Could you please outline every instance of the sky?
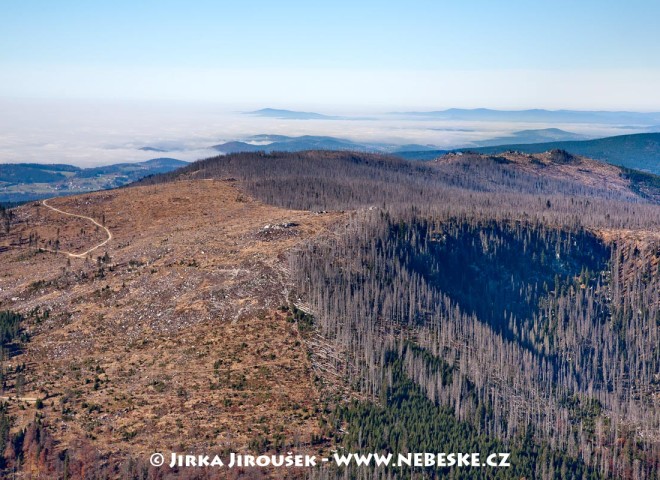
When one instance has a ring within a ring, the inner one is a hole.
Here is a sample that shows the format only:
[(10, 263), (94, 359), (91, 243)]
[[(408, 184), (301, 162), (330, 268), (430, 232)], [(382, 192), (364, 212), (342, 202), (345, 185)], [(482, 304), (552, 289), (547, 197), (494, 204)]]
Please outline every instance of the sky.
[[(657, 0), (599, 1), (534, 0), (324, 1), (122, 0), (102, 1), (0, 0), (0, 163), (37, 162), (88, 166), (149, 159), (154, 154), (140, 149), (145, 146), (171, 146), (165, 155), (190, 161), (217, 153), (209, 147), (224, 141), (243, 140), (254, 134), (329, 135), (359, 141), (426, 144), (449, 149), (528, 128), (557, 127), (592, 137), (636, 132), (628, 125), (560, 125), (485, 123), (466, 124), (392, 119), (388, 112), (441, 110), (447, 108), (550, 109), (660, 111), (660, 37), (657, 33), (660, 4)], [(347, 121), (317, 121), (262, 119), (240, 113), (269, 107), (357, 117)]]
[(432, 109), (460, 107), (638, 110), (660, 110), (660, 36), (657, 32), (660, 4), (657, 0), (507, 1), (334, 1), (330, 2), (262, 1), (82, 1), (3, 0), (0, 26), (0, 97), (7, 99), (61, 99), (205, 102), (241, 107), (313, 108), (327, 111), (386, 111), (399, 108)]

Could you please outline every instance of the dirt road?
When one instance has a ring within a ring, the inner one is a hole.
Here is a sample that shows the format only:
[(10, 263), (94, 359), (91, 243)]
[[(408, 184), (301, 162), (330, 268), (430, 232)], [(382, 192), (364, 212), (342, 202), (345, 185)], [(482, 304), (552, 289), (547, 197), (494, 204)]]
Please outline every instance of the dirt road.
[(107, 233), (107, 238), (102, 242), (82, 253), (76, 253), (59, 250), (58, 251), (47, 249), (42, 249), (55, 253), (60, 253), (68, 255), (69, 257), (80, 258), (85, 258), (88, 254), (105, 245), (113, 238), (112, 234), (109, 229), (101, 224), (91, 217), (67, 212), (47, 204), (48, 200), (43, 200), (41, 204), (52, 210), (61, 214), (84, 219), (103, 229)]

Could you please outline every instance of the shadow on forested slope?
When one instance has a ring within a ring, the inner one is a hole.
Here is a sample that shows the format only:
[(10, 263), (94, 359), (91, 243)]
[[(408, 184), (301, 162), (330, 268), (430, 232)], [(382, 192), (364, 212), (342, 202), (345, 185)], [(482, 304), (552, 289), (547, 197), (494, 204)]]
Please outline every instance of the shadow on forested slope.
[[(422, 277), (429, 286), (445, 293), (467, 313), (475, 315), (508, 338), (515, 339), (515, 333), (531, 326), (534, 316), (538, 316), (541, 302), (547, 302), (549, 294), (557, 298), (569, 288), (592, 287), (590, 279), (595, 279), (605, 270), (610, 259), (610, 249), (592, 234), (526, 226), (519, 223), (513, 226), (490, 221), (473, 224), (467, 223), (444, 222), (431, 231), (433, 225), (424, 219), (415, 225), (399, 224), (391, 225), (388, 241), (396, 242), (396, 255), (405, 266)], [(404, 240), (412, 236), (405, 233), (407, 228), (415, 228), (414, 243)]]

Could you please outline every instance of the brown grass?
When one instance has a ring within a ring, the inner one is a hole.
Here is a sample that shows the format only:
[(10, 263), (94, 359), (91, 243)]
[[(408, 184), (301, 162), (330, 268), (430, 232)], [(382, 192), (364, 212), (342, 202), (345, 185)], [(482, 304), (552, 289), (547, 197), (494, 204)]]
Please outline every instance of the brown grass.
[[(237, 451), (248, 449), (251, 440), (308, 444), (320, 431), (320, 395), (297, 327), (277, 308), (289, 299), (286, 253), (293, 247), (325, 231), (343, 216), (286, 210), (260, 204), (239, 191), (231, 182), (199, 180), (102, 192), (53, 200), (49, 204), (66, 211), (104, 220), (115, 238), (88, 259), (38, 251), (21, 240), (38, 233), (41, 246), (51, 245), (58, 234), (62, 250), (83, 251), (106, 238), (90, 222), (54, 213), (35, 203), (18, 209), (19, 224), (0, 243), (12, 248), (0, 253), (0, 308), (27, 313), (36, 309), (51, 312), (48, 318), (32, 316), (25, 321), (32, 338), (23, 353), (6, 361), (4, 366), (27, 363), (26, 382), (22, 396), (44, 398), (42, 414), (63, 448), (75, 439), (88, 437), (100, 451), (120, 458), (123, 454), (216, 447)], [(37, 411), (32, 404), (24, 410), (14, 401), (11, 410), (19, 416), (18, 428), (32, 419)], [(15, 395), (12, 376), (6, 394)], [(97, 260), (107, 252), (110, 261)]]

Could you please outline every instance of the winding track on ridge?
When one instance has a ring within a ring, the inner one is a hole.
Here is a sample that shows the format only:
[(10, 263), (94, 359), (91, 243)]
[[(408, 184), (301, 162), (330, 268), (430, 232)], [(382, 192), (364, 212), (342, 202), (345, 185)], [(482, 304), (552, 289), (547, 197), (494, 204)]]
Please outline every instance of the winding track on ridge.
[(48, 249), (41, 249), (55, 253), (62, 253), (75, 258), (84, 258), (93, 251), (107, 244), (113, 237), (111, 232), (108, 228), (97, 222), (94, 218), (82, 215), (70, 213), (49, 205), (47, 202), (53, 199), (47, 199), (42, 201), (42, 204), (48, 208), (54, 211), (64, 215), (80, 218), (91, 222), (106, 231), (107, 239), (102, 242), (82, 253), (76, 253), (59, 250), (59, 251)]

